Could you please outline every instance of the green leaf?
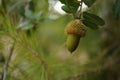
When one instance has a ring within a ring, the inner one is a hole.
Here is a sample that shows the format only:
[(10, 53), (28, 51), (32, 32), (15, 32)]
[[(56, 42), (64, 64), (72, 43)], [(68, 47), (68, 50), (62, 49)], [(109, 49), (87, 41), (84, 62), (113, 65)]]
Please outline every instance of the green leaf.
[(116, 0), (116, 1), (113, 8), (113, 13), (116, 19), (120, 19), (120, 0)]
[(35, 16), (36, 21), (37, 20), (40, 20), (43, 15), (44, 12), (43, 11), (39, 11)]
[(98, 16), (87, 12), (83, 12), (83, 18), (87, 20), (89, 20), (89, 22), (91, 22), (97, 25), (103, 26), (105, 23), (103, 19)]
[(61, 3), (65, 4), (62, 8), (65, 12), (70, 13), (71, 13), (75, 14), (78, 9), (78, 8), (80, 4), (80, 2), (76, 0), (60, 0)]
[(83, 24), (92, 29), (98, 29), (98, 25), (87, 20), (82, 20)]
[(64, 5), (63, 7), (62, 5), (62, 9), (67, 13), (71, 13), (71, 10), (67, 7), (69, 6)]
[(89, 7), (93, 5), (93, 3), (97, 0), (83, 0), (84, 3)]
[(17, 29), (26, 30), (28, 30), (34, 27), (33, 23), (32, 25), (30, 21), (26, 21), (22, 23), (17, 26)]
[(28, 9), (26, 10), (25, 11), (25, 17), (30, 18), (28, 19), (34, 20), (35, 18), (35, 17), (32, 11)]

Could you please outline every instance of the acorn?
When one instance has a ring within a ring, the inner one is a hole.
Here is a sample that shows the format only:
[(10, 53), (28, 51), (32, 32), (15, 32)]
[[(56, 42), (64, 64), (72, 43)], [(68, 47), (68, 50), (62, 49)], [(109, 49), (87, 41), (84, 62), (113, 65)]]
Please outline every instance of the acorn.
[(68, 49), (71, 53), (77, 49), (75, 48), (77, 48), (81, 37), (84, 37), (86, 33), (86, 26), (78, 19), (76, 19), (72, 21), (68, 23), (68, 24), (65, 29), (65, 33), (67, 34), (67, 38), (66, 45)]

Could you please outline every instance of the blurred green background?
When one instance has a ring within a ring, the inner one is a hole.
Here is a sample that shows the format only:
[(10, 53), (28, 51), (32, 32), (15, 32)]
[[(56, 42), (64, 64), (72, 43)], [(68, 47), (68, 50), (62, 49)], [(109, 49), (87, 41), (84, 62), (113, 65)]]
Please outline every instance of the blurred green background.
[[(120, 57), (120, 38), (119, 34), (120, 30), (120, 19), (119, 21), (120, 13), (120, 5), (119, 0), (90, 0), (96, 2), (89, 8), (85, 8), (83, 9), (98, 15), (104, 19), (106, 23), (104, 26), (98, 26), (101, 28), (94, 30), (87, 28), (87, 32), (85, 37), (80, 39), (79, 46), (76, 51), (71, 54), (67, 49), (65, 45), (66, 39), (67, 37), (64, 32), (64, 29), (68, 22), (74, 19), (72, 15), (58, 12), (55, 8), (56, 4), (61, 3), (57, 0), (0, 0), (0, 79), (3, 80), (120, 80)], [(6, 67), (7, 61), (9, 66)]]

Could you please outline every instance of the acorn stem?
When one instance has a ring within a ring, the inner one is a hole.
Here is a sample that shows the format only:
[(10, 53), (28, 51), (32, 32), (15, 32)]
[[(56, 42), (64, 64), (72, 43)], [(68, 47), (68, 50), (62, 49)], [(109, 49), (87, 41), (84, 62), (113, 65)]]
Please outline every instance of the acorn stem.
[(75, 50), (76, 50), (77, 47), (79, 43), (80, 37), (79, 35), (72, 34), (68, 34), (67, 41), (66, 40), (66, 45), (68, 49), (71, 53)]

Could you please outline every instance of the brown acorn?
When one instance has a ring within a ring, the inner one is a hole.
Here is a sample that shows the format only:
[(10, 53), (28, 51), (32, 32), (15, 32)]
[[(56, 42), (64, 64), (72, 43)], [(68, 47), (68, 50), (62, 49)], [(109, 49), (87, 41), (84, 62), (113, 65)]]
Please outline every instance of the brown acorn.
[(67, 34), (67, 38), (66, 45), (68, 49), (71, 53), (75, 50), (76, 50), (77, 47), (79, 43), (81, 37), (84, 37), (86, 33), (86, 26), (78, 19), (76, 19), (72, 21), (68, 23), (68, 24), (65, 29), (65, 33)]

